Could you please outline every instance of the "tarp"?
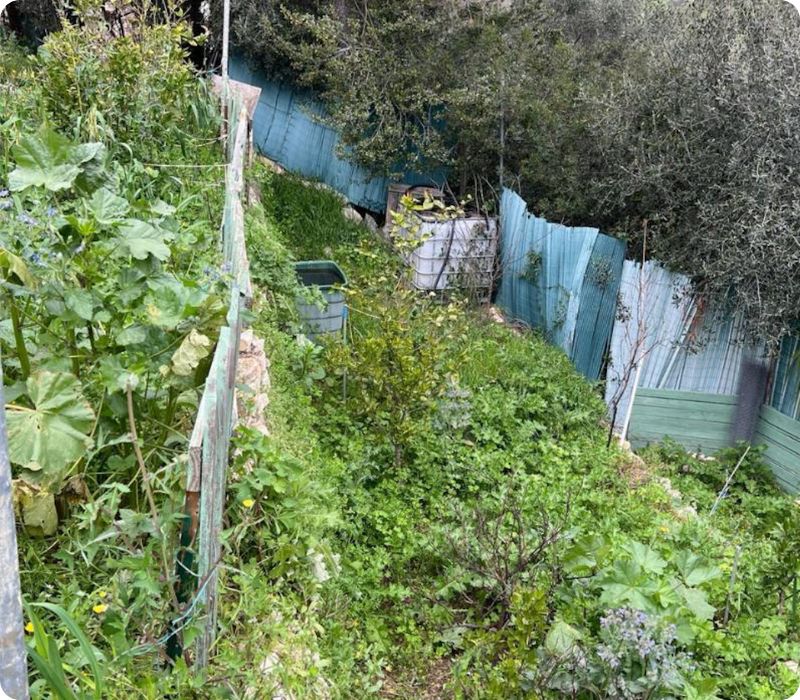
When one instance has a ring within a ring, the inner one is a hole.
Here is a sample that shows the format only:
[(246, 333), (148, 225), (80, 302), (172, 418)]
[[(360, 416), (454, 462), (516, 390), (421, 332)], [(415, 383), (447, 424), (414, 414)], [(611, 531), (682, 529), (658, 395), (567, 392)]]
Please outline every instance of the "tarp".
[(612, 329), (625, 249), (625, 242), (602, 234), (595, 228), (573, 228), (551, 223), (528, 212), (526, 202), (510, 189), (503, 192), (501, 204), (501, 281), (496, 301), (510, 319), (541, 329), (547, 339), (564, 350), (579, 370), (590, 379), (599, 379), (604, 354)]
[[(323, 105), (312, 93), (288, 84), (274, 81), (251, 67), (241, 57), (231, 57), (229, 72), (231, 78), (262, 88), (253, 119), (253, 134), (254, 144), (260, 152), (289, 170), (305, 177), (323, 182), (342, 194), (351, 202), (375, 212), (385, 212), (389, 178), (376, 176), (338, 155), (339, 135), (335, 129), (321, 121), (325, 113)], [(406, 173), (399, 180), (409, 185), (440, 185), (443, 174), (426, 175)]]

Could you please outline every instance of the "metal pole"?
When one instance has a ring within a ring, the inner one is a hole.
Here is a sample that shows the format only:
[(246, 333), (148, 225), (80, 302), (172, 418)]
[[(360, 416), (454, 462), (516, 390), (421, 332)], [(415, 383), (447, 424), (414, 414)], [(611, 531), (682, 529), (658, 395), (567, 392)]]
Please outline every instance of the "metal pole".
[(26, 651), (24, 640), (23, 618), (15, 519), (12, 498), (11, 475), (5, 421), (2, 366), (0, 362), (0, 573), (0, 657), (0, 690), (14, 700), (28, 700)]
[(228, 126), (229, 78), (229, 44), (230, 22), (230, 0), (224, 0), (223, 7), (223, 22), (221, 71), (222, 73), (222, 105), (223, 133), (227, 138)]

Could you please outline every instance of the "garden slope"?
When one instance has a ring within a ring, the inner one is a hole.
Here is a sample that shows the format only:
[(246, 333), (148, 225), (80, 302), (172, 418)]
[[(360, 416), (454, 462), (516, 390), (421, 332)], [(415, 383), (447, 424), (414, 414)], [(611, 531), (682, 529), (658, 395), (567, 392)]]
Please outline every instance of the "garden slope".
[[(342, 218), (339, 198), (324, 190), (256, 167), (263, 205), (249, 210), (248, 230), (253, 279), (261, 288), (255, 328), (266, 337), (273, 377), (269, 438), (246, 432), (240, 439), (229, 508), (231, 557), (243, 567), (229, 582), (228, 618), (216, 662), (220, 671), (235, 662), (243, 682), (260, 685), (266, 698), (280, 688), (298, 697), (414, 697), (441, 685), (435, 696), (487, 698), (605, 697), (625, 686), (628, 697), (781, 698), (795, 690), (796, 678), (783, 662), (799, 658), (796, 631), (785, 597), (797, 572), (788, 552), (798, 538), (797, 507), (773, 485), (756, 454), (745, 460), (729, 498), (711, 515), (711, 507), (738, 452), (723, 455), (715, 462), (698, 461), (669, 445), (651, 452), (642, 482), (634, 489), (625, 477), (626, 456), (606, 447), (602, 402), (562, 354), (534, 335), (513, 333), (460, 302), (442, 303), (408, 290), (395, 257), (366, 230)], [(350, 278), (348, 340), (319, 347), (295, 340), (293, 259), (335, 258)], [(648, 640), (645, 652), (624, 643), (630, 635)]]

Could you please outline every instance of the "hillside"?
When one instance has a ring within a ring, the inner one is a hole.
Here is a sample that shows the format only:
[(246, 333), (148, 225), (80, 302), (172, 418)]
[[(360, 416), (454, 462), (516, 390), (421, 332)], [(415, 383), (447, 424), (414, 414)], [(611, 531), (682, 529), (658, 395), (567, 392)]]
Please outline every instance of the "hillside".
[[(225, 156), (219, 138), (218, 102), (184, 60), (186, 34), (171, 27), (143, 25), (139, 42), (91, 32), (91, 25), (51, 35), (34, 60), (6, 37), (0, 38), (0, 333), (32, 698), (667, 698), (782, 699), (797, 689), (799, 655), (796, 594), (800, 512), (792, 498), (778, 489), (755, 449), (735, 448), (706, 459), (666, 443), (635, 456), (608, 442), (602, 393), (539, 335), (498, 323), (483, 303), (421, 294), (410, 286), (398, 253), (370, 229), (343, 216), (341, 198), (323, 187), (274, 171), (258, 159), (245, 176), (253, 193), (244, 215), (255, 301), (245, 317), (269, 365), (268, 403), (238, 385), (240, 402), (256, 406), (261, 425), (235, 431), (223, 519), (218, 633), (207, 669), (196, 668), (195, 644), (205, 615), (201, 595), (179, 600), (185, 580), (174, 568), (183, 524), (188, 443), (234, 280), (220, 260)], [(347, 334), (314, 345), (301, 332), (294, 261), (334, 259), (347, 275)], [(178, 635), (186, 653), (172, 653)], [(725, 498), (718, 497), (736, 467)]]

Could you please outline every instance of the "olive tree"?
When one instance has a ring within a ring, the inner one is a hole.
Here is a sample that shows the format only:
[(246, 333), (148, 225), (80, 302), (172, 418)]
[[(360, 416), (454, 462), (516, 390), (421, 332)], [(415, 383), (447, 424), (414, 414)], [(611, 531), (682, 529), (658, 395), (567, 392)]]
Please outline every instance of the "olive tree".
[(800, 278), (800, 18), (788, 4), (772, 0), (743, 0), (734, 4), (699, 0), (687, 3), (654, 5), (636, 18), (643, 26), (638, 54), (624, 66), (617, 80), (601, 95), (591, 95), (594, 137), (606, 166), (592, 183), (593, 197), (609, 229), (636, 237), (648, 221), (653, 256), (693, 278), (700, 293), (743, 313), (754, 336), (773, 342), (797, 327), (800, 316), (797, 283)]

